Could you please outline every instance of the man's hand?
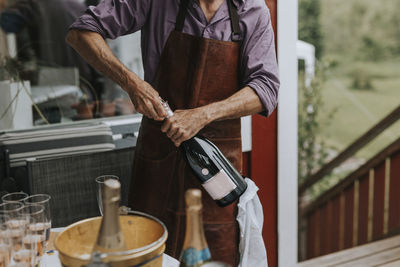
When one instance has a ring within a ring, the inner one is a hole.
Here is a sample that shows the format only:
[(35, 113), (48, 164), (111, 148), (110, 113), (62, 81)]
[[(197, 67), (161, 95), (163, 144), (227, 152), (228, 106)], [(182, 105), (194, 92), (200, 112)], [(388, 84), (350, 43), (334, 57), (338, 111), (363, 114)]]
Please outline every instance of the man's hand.
[(160, 130), (165, 133), (172, 141), (178, 147), (184, 141), (189, 139), (195, 135), (204, 127), (208, 124), (208, 120), (206, 114), (202, 108), (195, 108), (197, 109), (182, 110), (178, 110), (174, 111), (174, 115), (166, 120), (165, 121)]
[(73, 29), (68, 32), (66, 39), (67, 43), (73, 47), (86, 61), (99, 71), (110, 78), (124, 89), (129, 95), (137, 111), (152, 119), (162, 121), (167, 115), (167, 113), (162, 106), (158, 93), (151, 86), (151, 85), (139, 78), (136, 74), (132, 72), (117, 59), (105, 42), (102, 36), (95, 32)]
[(167, 112), (163, 107), (157, 91), (153, 89), (151, 85), (141, 79), (138, 83), (133, 83), (136, 85), (127, 86), (131, 88), (123, 88), (128, 92), (137, 112), (141, 113), (147, 117), (158, 121), (162, 121), (167, 116)]

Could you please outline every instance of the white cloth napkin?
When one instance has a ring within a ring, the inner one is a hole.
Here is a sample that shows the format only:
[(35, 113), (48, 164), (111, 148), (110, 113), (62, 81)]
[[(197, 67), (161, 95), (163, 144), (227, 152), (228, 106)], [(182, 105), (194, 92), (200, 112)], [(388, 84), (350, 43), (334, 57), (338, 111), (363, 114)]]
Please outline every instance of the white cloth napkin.
[(237, 220), (240, 228), (240, 241), (239, 245), (240, 257), (240, 262), (239, 267), (266, 267), (268, 266), (266, 250), (262, 235), (263, 217), (263, 211), (261, 203), (258, 197), (257, 192), (259, 189), (251, 179), (247, 178), (245, 180), (248, 186), (247, 189), (239, 199)]

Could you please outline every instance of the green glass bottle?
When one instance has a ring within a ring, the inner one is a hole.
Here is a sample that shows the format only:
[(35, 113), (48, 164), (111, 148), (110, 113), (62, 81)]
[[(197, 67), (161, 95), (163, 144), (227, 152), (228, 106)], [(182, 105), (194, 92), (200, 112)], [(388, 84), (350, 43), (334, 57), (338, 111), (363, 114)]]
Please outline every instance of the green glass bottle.
[(211, 260), (211, 256), (210, 251), (207, 244), (204, 232), (202, 220), (202, 212), (201, 191), (198, 189), (190, 189), (185, 192), (186, 208), (186, 230), (183, 248), (180, 258), (180, 267), (198, 267), (207, 262)]

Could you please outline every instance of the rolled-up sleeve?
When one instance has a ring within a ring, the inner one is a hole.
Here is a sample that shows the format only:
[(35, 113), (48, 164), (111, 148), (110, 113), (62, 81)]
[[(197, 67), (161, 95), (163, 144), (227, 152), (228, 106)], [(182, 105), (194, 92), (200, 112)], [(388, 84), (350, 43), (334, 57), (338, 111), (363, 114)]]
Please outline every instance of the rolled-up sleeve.
[(90, 6), (83, 15), (76, 20), (70, 27), (70, 29), (76, 29), (92, 31), (100, 34), (104, 38), (109, 38), (114, 39), (120, 36), (132, 33), (140, 30), (145, 23), (149, 10), (151, 0), (105, 0), (96, 6)]
[(270, 19), (269, 9), (265, 6), (259, 13), (255, 28), (249, 36), (243, 40), (242, 55), (242, 85), (251, 87), (258, 95), (264, 107), (264, 111), (260, 114), (267, 116), (271, 114), (277, 105), (278, 97), (278, 91), (280, 86), (276, 56), (274, 38), (274, 34)]

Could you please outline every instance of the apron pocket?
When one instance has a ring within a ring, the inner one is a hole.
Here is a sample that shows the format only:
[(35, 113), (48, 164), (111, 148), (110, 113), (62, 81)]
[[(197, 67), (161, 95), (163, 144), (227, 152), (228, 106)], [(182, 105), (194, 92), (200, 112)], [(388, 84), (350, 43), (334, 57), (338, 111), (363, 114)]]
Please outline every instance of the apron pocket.
[(161, 215), (165, 214), (167, 204), (168, 204), (169, 191), (172, 181), (177, 154), (177, 150), (173, 150), (167, 154), (167, 156), (162, 159), (151, 159), (143, 157), (140, 153), (135, 153), (135, 163), (130, 190), (130, 205), (133, 209), (145, 212), (157, 217)]

